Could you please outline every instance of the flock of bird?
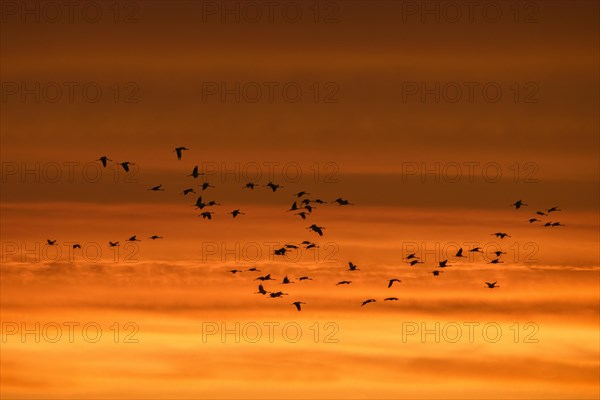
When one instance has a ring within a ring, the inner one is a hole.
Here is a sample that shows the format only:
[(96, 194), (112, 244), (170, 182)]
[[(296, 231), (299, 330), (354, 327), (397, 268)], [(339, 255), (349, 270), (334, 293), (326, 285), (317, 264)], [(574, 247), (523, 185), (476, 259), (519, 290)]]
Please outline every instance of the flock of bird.
[[(303, 220), (306, 220), (316, 207), (328, 203), (321, 199), (309, 199), (307, 191), (301, 191), (294, 194), (294, 201), (287, 211), (292, 212)], [(264, 285), (266, 281), (277, 281), (269, 273), (253, 279), (260, 281), (256, 294), (271, 298), (280, 298), (289, 294), (280, 290), (272, 291), (266, 290)], [(214, 200), (207, 201), (199, 195), (192, 206), (202, 212), (198, 215), (204, 219), (212, 220), (215, 212), (203, 210), (222, 205)], [(299, 249), (312, 249), (318, 247), (318, 244), (306, 239), (298, 245), (294, 244), (286, 244), (282, 247), (274, 250), (274, 255), (283, 256), (288, 252)], [(558, 207), (554, 206), (544, 211), (535, 211), (536, 217), (531, 218), (526, 222), (533, 223), (542, 223), (544, 227), (551, 227), (566, 226), (558, 222), (543, 222), (537, 217), (546, 217), (553, 213), (561, 211)], [(296, 282), (285, 275), (279, 284), (288, 285), (313, 280), (310, 276), (304, 276), (298, 277)], [(409, 253), (403, 259), (411, 266), (424, 263), (416, 253)], [(322, 237), (325, 227), (314, 224), (310, 224), (306, 229)], [(188, 176), (196, 179), (205, 175), (196, 164)], [(259, 269), (253, 267), (245, 270), (233, 269), (227, 271), (234, 275), (243, 272), (261, 273)], [(492, 252), (496, 257), (487, 263), (491, 264), (503, 263), (500, 258), (505, 252), (500, 250)], [(261, 186), (275, 192), (283, 188), (284, 186), (271, 182)], [(126, 173), (130, 171), (130, 166), (136, 164), (130, 161), (116, 162)], [(182, 160), (183, 152), (191, 149), (182, 146), (174, 149), (178, 160)], [(340, 197), (330, 202), (342, 206), (355, 205)], [(247, 182), (241, 189), (253, 190), (260, 186), (257, 182)], [(352, 262), (348, 262), (347, 272), (357, 273), (361, 269)], [(246, 214), (238, 209), (227, 212), (233, 219)], [(215, 187), (206, 181), (198, 185), (202, 192)], [(447, 259), (438, 262), (437, 268), (443, 269), (452, 266)], [(510, 205), (517, 210), (527, 206), (521, 199)], [(295, 301), (290, 303), (300, 312), (306, 303), (302, 301)], [(387, 289), (393, 288), (394, 283), (402, 283), (400, 279), (392, 278), (387, 281)], [(98, 160), (106, 168), (112, 160), (106, 156), (102, 156)], [(192, 187), (182, 189), (181, 195), (198, 194)], [(500, 239), (512, 237), (505, 232), (496, 232), (491, 234)], [(161, 192), (166, 190), (160, 184), (148, 188), (149, 191)], [(352, 285), (352, 280), (340, 280), (334, 286)], [(485, 282), (485, 287), (490, 289), (499, 288), (496, 282)], [(375, 303), (378, 299), (370, 298), (361, 302), (361, 307), (371, 303)], [(471, 253), (484, 253), (480, 246), (467, 250)], [(459, 259), (466, 257), (461, 247), (454, 256)], [(129, 242), (140, 242), (136, 234), (125, 240)], [(108, 246), (115, 247), (120, 245), (119, 241), (109, 241)], [(398, 297), (384, 297), (383, 301), (398, 301)], [(163, 239), (163, 236), (153, 235), (147, 238), (153, 240)], [(433, 276), (439, 276), (444, 270), (432, 270)], [(56, 240), (47, 239), (47, 244), (51, 246), (56, 245)], [(82, 247), (78, 242), (71, 246), (75, 249)]]

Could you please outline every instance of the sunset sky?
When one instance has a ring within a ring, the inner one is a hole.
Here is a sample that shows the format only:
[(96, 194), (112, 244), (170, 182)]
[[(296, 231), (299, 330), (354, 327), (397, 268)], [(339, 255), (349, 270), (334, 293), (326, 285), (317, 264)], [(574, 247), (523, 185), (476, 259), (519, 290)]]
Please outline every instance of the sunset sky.
[[(599, 3), (592, 1), (475, 2), (411, 1), (269, 2), (160, 1), (82, 2), (71, 8), (60, 2), (0, 1), (1, 258), (0, 277), (0, 397), (20, 399), (257, 399), (261, 398), (480, 399), (592, 399), (600, 397), (600, 266)], [(301, 190), (311, 199), (348, 199), (353, 205), (320, 204), (305, 220), (287, 211)], [(212, 220), (203, 219), (192, 206), (198, 195), (217, 202)], [(270, 273), (277, 280), (263, 283), (267, 291), (288, 293), (279, 299), (257, 294), (258, 276)], [(320, 247), (294, 250), (285, 256), (273, 256), (274, 249), (308, 240)], [(537, 210), (561, 209), (530, 224)], [(411, 267), (404, 258), (413, 251), (423, 263)], [(326, 228), (322, 237), (306, 229), (313, 223)], [(172, 150), (180, 145), (188, 147), (180, 161)], [(195, 180), (189, 175), (196, 164), (205, 175)], [(490, 264), (496, 250), (504, 251), (500, 264)], [(115, 162), (135, 162), (128, 174)], [(274, 192), (264, 187), (270, 180), (284, 187)], [(241, 189), (249, 180), (259, 183), (255, 190)], [(528, 205), (516, 210), (510, 205), (521, 198)], [(105, 169), (97, 159), (106, 155), (112, 160)], [(236, 208), (245, 213), (234, 219), (228, 213)], [(507, 232), (511, 236), (500, 240), (494, 232)], [(181, 195), (185, 188), (194, 188), (197, 194)], [(301, 313), (290, 303), (304, 301)], [(549, 220), (565, 226), (542, 227)], [(468, 257), (454, 257), (461, 246)], [(165, 191), (146, 190), (161, 183)], [(202, 192), (202, 181), (215, 186)], [(348, 272), (348, 261), (361, 269)], [(392, 277), (403, 281), (387, 288)], [(296, 283), (280, 284), (285, 275)], [(485, 254), (467, 252), (481, 246)], [(446, 258), (450, 267), (436, 268)], [(498, 282), (490, 291), (484, 282)], [(134, 234), (142, 241), (127, 243)]]

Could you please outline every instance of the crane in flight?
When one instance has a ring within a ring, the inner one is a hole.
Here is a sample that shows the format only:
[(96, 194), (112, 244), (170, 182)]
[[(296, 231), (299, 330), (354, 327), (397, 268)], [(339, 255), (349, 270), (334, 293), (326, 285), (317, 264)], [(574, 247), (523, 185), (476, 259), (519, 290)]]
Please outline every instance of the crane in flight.
[(175, 153), (176, 151), (177, 159), (179, 160), (183, 159), (182, 158), (183, 151), (191, 150), (189, 148), (181, 146), (182, 147), (176, 147), (174, 150)]

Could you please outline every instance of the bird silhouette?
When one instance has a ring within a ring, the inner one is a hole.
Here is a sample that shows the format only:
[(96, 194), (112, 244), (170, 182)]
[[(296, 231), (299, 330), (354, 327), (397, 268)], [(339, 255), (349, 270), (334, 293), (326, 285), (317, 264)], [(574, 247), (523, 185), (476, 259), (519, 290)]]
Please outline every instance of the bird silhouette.
[(255, 279), (256, 280), (266, 281), (269, 280), (275, 280), (269, 275), (271, 274), (268, 274), (264, 276), (261, 276)]
[(317, 208), (309, 205), (306, 205), (302, 208), (308, 211), (310, 213), (312, 213), (313, 209)]
[(553, 227), (558, 226), (566, 226), (564, 225), (559, 222), (553, 222), (551, 226)]
[(202, 183), (201, 187), (203, 191), (210, 187), (210, 188), (214, 188), (214, 186), (207, 182), (203, 182), (205, 183)]
[(486, 284), (488, 288), (493, 289), (493, 288), (497, 288), (500, 286), (496, 286), (496, 283), (498, 282), (491, 282), (493, 283), (487, 282), (484, 283)]
[(192, 188), (187, 188), (189, 189), (184, 189), (182, 193), (184, 196), (190, 193), (194, 193), (194, 194), (196, 193), (194, 189)]
[(159, 239), (163, 239), (163, 237), (161, 236), (154, 235), (148, 238), (154, 240)]
[(398, 283), (402, 282), (401, 280), (394, 278), (392, 279), (390, 279), (388, 283), (388, 288), (391, 288), (394, 282), (400, 282)]
[(278, 249), (274, 249), (274, 255), (280, 255), (284, 256), (288, 250), (284, 247)]
[(273, 182), (269, 182), (269, 183), (265, 185), (265, 187), (269, 187), (273, 192), (275, 192), (279, 189), (283, 188), (284, 187), (278, 184), (274, 184)]
[(472, 249), (468, 251), (472, 252), (476, 252), (483, 253), (483, 252), (480, 247), (475, 247)]
[(297, 198), (299, 198), (305, 195), (310, 195), (310, 193), (303, 191), (299, 191), (301, 192), (296, 193)]
[(288, 249), (298, 249), (298, 246), (291, 244), (285, 244), (285, 246), (284, 247)]
[(257, 294), (259, 294), (266, 295), (268, 293), (264, 288), (262, 284), (258, 285), (258, 292), (254, 292)]
[(503, 261), (500, 261), (499, 258), (497, 258), (492, 260), (488, 263), (490, 264), (494, 264), (503, 263)]
[(372, 303), (377, 301), (374, 299), (368, 299), (364, 301), (363, 301), (361, 305), (361, 307), (367, 304)]
[(448, 260), (447, 259), (442, 261), (441, 260), (438, 264), (439, 269), (440, 268), (444, 268), (452, 265), (447, 264)]
[(384, 301), (398, 301), (398, 298), (394, 297), (387, 297), (389, 298), (385, 298)]
[(132, 236), (128, 239), (126, 240), (132, 242), (138, 241), (142, 241), (138, 239), (137, 240), (137, 235), (134, 235)]
[(183, 147), (176, 147), (174, 150), (176, 153), (178, 160), (180, 160), (182, 159), (182, 155), (183, 151), (190, 150), (189, 148), (185, 147), (181, 146)]
[(523, 206), (527, 206), (527, 204), (523, 203), (522, 200), (519, 200), (514, 203), (510, 205), (515, 207), (515, 209), (518, 209)]
[(247, 271), (252, 272), (259, 272), (261, 271), (256, 268), (256, 267), (252, 267), (248, 269), (247, 270)]
[(198, 216), (200, 216), (204, 219), (208, 219), (211, 220), (212, 218), (212, 214), (214, 214), (214, 212), (206, 211), (204, 212), (203, 212)]
[(412, 260), (408, 263), (412, 266), (417, 265), (415, 264), (424, 263), (418, 260)]
[(192, 173), (189, 175), (187, 176), (190, 176), (194, 178), (195, 179), (196, 179), (200, 176), (205, 174), (203, 173), (201, 173), (200, 174), (198, 165), (196, 165), (193, 169)]
[(227, 271), (233, 274), (239, 273), (243, 272), (243, 271), (235, 269), (234, 269)]
[(215, 202), (217, 201), (212, 200), (210, 201), (205, 205), (210, 206), (220, 205), (222, 204)]
[(492, 235), (501, 238), (499, 239), (504, 239), (506, 237), (512, 237), (506, 233), (501, 232), (497, 232), (497, 233), (490, 234)]
[(348, 270), (351, 271), (357, 271), (361, 269), (358, 269), (356, 265), (351, 262), (348, 263), (349, 266)]
[(492, 252), (497, 256), (495, 257), (498, 257), (502, 255), (505, 255), (506, 253), (502, 251), (496, 251)]
[(249, 182), (245, 184), (242, 188), (251, 189), (251, 190), (255, 188), (256, 184), (257, 183)]
[(301, 276), (303, 277), (299, 277), (298, 280), (298, 281), (311, 280), (313, 279), (307, 276)]
[(313, 224), (306, 229), (311, 230), (315, 232), (321, 236), (323, 236), (323, 234), (322, 230), (326, 228), (322, 227), (321, 227), (315, 224)]
[(284, 279), (283, 279), (281, 284), (290, 284), (294, 283), (292, 280), (291, 282), (287, 276), (285, 276)]
[(294, 201), (290, 208), (287, 210), (288, 212), (291, 211), (297, 211), (298, 209), (297, 203), (298, 202)]
[(337, 204), (341, 206), (350, 205), (354, 205), (348, 201), (342, 198), (338, 198), (333, 201), (334, 202), (339, 203)]
[(338, 281), (340, 282), (336, 283), (336, 286), (341, 285), (348, 285), (352, 283), (352, 281)]
[(81, 245), (78, 243), (76, 243), (72, 245), (72, 248), (75, 249), (81, 249)]
[(301, 312), (301, 306), (302, 304), (306, 304), (306, 303), (298, 301), (297, 301), (290, 304), (295, 305), (295, 306), (299, 312), (300, 310)]
[(440, 273), (443, 273), (443, 271), (432, 271), (432, 274), (435, 276), (439, 276)]
[(53, 240), (47, 239), (47, 244), (51, 246), (56, 244), (56, 241), (58, 240)]
[(463, 250), (461, 247), (456, 254), (455, 257), (467, 257), (463, 255)]
[(113, 161), (106, 156), (104, 156), (100, 157), (97, 161), (101, 161), (101, 162), (103, 166), (103, 167), (107, 167), (107, 162), (109, 161)]
[(313, 243), (309, 244), (304, 248), (307, 249), (318, 248), (319, 246), (317, 244)]
[(538, 222), (540, 222), (540, 220), (536, 218), (532, 218), (528, 220), (529, 223)]
[(132, 162), (125, 161), (118, 164), (127, 172), (131, 171), (130, 170), (129, 166), (132, 165), (136, 165)]
[(164, 191), (163, 187), (162, 189), (162, 183), (161, 185), (155, 186), (153, 187), (148, 189), (148, 190), (155, 191)]
[(552, 212), (562, 211), (558, 206), (554, 206), (547, 210), (547, 213), (550, 214)]
[(410, 254), (405, 258), (408, 260), (418, 258), (415, 253), (412, 253)]
[(230, 214), (235, 218), (239, 215), (244, 215), (246, 214), (242, 212), (238, 209), (236, 209), (232, 211), (228, 214)]
[(276, 297), (280, 297), (284, 295), (289, 295), (286, 293), (284, 293), (280, 291), (276, 292), (274, 292), (270, 293), (270, 297), (274, 298)]
[(308, 215), (304, 212), (300, 212), (293, 215), (296, 215), (300, 216), (302, 219), (306, 219), (306, 215)]
[(118, 242), (113, 242), (109, 241), (109, 245), (110, 247), (114, 247), (119, 246), (119, 242), (117, 241)]

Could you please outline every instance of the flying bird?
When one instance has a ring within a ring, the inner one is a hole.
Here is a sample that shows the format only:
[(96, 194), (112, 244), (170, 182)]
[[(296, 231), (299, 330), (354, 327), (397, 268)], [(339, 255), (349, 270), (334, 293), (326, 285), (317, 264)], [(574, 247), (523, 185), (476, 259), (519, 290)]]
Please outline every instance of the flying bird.
[(351, 284), (352, 281), (338, 281), (340, 282), (336, 283), (336, 286), (341, 285), (347, 285)]
[(247, 270), (247, 271), (254, 272), (259, 272), (261, 271), (256, 268), (256, 267), (252, 267), (248, 269)]
[(154, 240), (159, 239), (163, 239), (163, 237), (161, 236), (154, 235), (148, 238)]
[(503, 261), (500, 261), (499, 258), (497, 258), (492, 260), (488, 263), (490, 264), (494, 264), (503, 263)]
[(515, 207), (515, 209), (518, 209), (523, 206), (527, 206), (527, 204), (523, 203), (522, 200), (519, 200), (514, 203), (510, 205)]
[(493, 235), (500, 238), (500, 239), (504, 239), (506, 237), (512, 237), (506, 233), (501, 232), (497, 232), (497, 233), (490, 234)]
[(416, 258), (418, 257), (414, 254), (416, 253), (413, 253), (409, 254), (406, 258), (407, 260)]
[(286, 276), (285, 276), (282, 282), (282, 284), (291, 284), (295, 282), (290, 281), (288, 277)]
[(497, 256), (495, 257), (498, 257), (502, 255), (505, 255), (506, 253), (502, 251), (496, 251), (492, 252)]
[(552, 212), (563, 211), (557, 206), (553, 207), (552, 207), (549, 209), (547, 211), (548, 214)]
[(109, 241), (109, 245), (110, 247), (114, 247), (119, 246), (119, 242), (117, 241), (118, 242), (113, 242)]
[(412, 260), (408, 263), (412, 266), (417, 265), (415, 264), (424, 263), (418, 260)]
[(462, 254), (463, 253), (463, 249), (461, 247), (456, 254), (455, 257), (467, 257)]
[(557, 226), (566, 226), (564, 225), (559, 222), (554, 222), (553, 224), (552, 222), (552, 227)]
[(323, 234), (322, 230), (326, 228), (318, 226), (315, 224), (310, 225), (307, 229), (311, 230), (315, 232), (321, 236), (323, 236)]
[(190, 193), (194, 193), (194, 194), (196, 193), (194, 189), (192, 188), (187, 188), (189, 189), (184, 189), (182, 193), (184, 195), (186, 195)]
[(303, 219), (306, 219), (306, 213), (304, 212), (300, 212), (293, 215), (297, 215), (299, 216)]
[(104, 168), (105, 166), (106, 168), (108, 160), (109, 161), (113, 161), (106, 156), (103, 156), (101, 157), (96, 161), (101, 161), (101, 162)]
[(270, 274), (268, 274), (264, 276), (261, 276), (255, 279), (256, 280), (266, 281), (269, 280), (273, 280), (275, 279), (271, 278)]
[(47, 239), (47, 244), (51, 246), (56, 244), (56, 241), (58, 240), (53, 240)]
[(303, 277), (299, 277), (298, 280), (299, 281), (307, 280), (311, 280), (313, 279), (307, 276), (301, 276)]
[(192, 173), (189, 175), (187, 176), (190, 176), (194, 178), (195, 179), (196, 179), (200, 176), (205, 174), (203, 173), (201, 173), (200, 174), (198, 165), (196, 165), (193, 169)]
[(204, 182), (201, 186), (203, 191), (210, 187), (213, 188), (214, 188), (214, 186), (207, 182)]
[(262, 284), (258, 286), (258, 292), (254, 292), (257, 294), (259, 294), (266, 295), (268, 293), (264, 288)]
[(189, 148), (185, 147), (181, 146), (183, 147), (176, 147), (174, 150), (176, 153), (178, 160), (180, 160), (182, 159), (182, 155), (183, 151), (190, 150)]
[(227, 271), (233, 274), (237, 274), (236, 273), (244, 272), (243, 271), (235, 269), (233, 269), (231, 270)]
[(448, 260), (446, 259), (447, 260), (440, 261), (438, 265), (439, 268), (444, 268), (450, 266), (452, 266), (447, 264)]
[(342, 198), (338, 198), (333, 201), (339, 204), (341, 206), (350, 205), (354, 205), (348, 201)]
[(204, 212), (203, 212), (198, 216), (200, 216), (204, 219), (208, 219), (211, 220), (212, 218), (212, 214), (214, 214), (214, 212), (206, 211)]
[(432, 274), (435, 276), (440, 276), (438, 275), (444, 271), (432, 271)]
[(129, 166), (131, 165), (135, 165), (134, 163), (126, 161), (127, 162), (123, 162), (119, 163), (126, 172), (129, 172), (130, 170)]
[(490, 283), (491, 282), (485, 282), (488, 288), (493, 289), (493, 288), (497, 288), (500, 286), (496, 286), (496, 283), (498, 282), (494, 282)]
[(351, 262), (348, 263), (349, 267), (348, 270), (353, 271), (357, 271), (361, 269), (358, 269), (356, 265)]
[(163, 187), (162, 189), (162, 183), (161, 185), (155, 186), (153, 187), (148, 189), (148, 190), (155, 191), (164, 191)]
[(363, 301), (361, 305), (361, 307), (367, 304), (374, 302), (376, 302), (376, 300), (374, 299), (368, 299), (364, 301)]
[(134, 235), (132, 236), (128, 239), (126, 240), (129, 241), (133, 242), (138, 241), (142, 241), (138, 239), (137, 240), (137, 235)]
[(274, 292), (270, 293), (270, 297), (274, 298), (284, 296), (282, 295), (287, 295), (287, 293), (284, 293), (280, 291), (276, 292)]
[(72, 245), (72, 248), (75, 249), (81, 249), (81, 245), (78, 243), (76, 243)]
[(395, 297), (387, 297), (389, 298), (385, 298), (384, 301), (396, 301), (399, 299)]
[(475, 247), (472, 249), (468, 251), (472, 252), (476, 252), (483, 253), (483, 252), (480, 247)]
[(540, 222), (540, 220), (536, 218), (532, 218), (528, 220), (529, 223), (538, 222)]
[(400, 282), (398, 283), (402, 282), (401, 280), (394, 278), (395, 279), (390, 279), (388, 283), (388, 288), (391, 288), (394, 282)]
[(547, 214), (542, 211), (536, 211), (536, 214), (542, 216), (547, 216)]
[(243, 188), (250, 189), (251, 189), (251, 190), (255, 188), (256, 184), (257, 183), (249, 182), (241, 188), (245, 189)]
[(297, 301), (290, 304), (295, 305), (295, 306), (299, 312), (300, 310), (301, 312), (301, 306), (302, 304), (306, 304), (306, 303), (298, 301)]
[(269, 183), (265, 185), (265, 187), (269, 187), (273, 192), (277, 192), (275, 191), (279, 189), (284, 187), (278, 184), (274, 184), (273, 182), (269, 182)]
[(244, 215), (246, 214), (242, 212), (238, 209), (236, 209), (228, 213), (230, 214), (235, 218), (239, 215)]
[(303, 191), (299, 191), (301, 192), (296, 193), (297, 198), (299, 198), (305, 195), (310, 195), (310, 193)]

